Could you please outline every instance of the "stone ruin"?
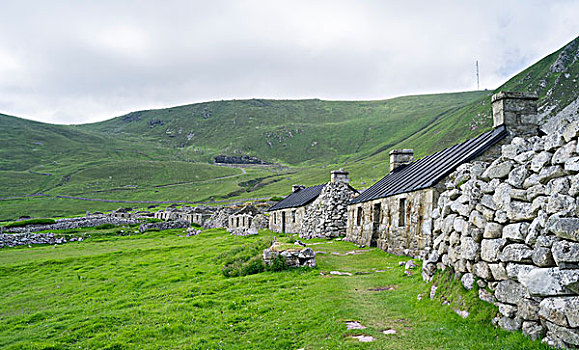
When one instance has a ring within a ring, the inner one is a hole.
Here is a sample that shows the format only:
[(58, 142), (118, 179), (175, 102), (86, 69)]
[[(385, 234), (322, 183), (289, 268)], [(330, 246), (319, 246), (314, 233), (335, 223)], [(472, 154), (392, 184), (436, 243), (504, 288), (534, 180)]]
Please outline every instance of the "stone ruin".
[(274, 259), (280, 256), (284, 258), (285, 264), (289, 267), (316, 267), (315, 252), (310, 248), (297, 243), (293, 245), (289, 244), (285, 244), (278, 242), (273, 242), (271, 247), (263, 251), (263, 260), (267, 265), (271, 265)]

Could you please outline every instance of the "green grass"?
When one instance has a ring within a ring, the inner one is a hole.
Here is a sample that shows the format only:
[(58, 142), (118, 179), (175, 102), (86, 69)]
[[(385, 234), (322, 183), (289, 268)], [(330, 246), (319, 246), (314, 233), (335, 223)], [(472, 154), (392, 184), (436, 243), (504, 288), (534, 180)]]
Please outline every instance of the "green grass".
[[(220, 273), (224, 263), (218, 257), (265, 238), (269, 233), (248, 237), (231, 236), (222, 230), (207, 230), (195, 237), (180, 237), (182, 229), (127, 236), (115, 236), (99, 230), (82, 232), (89, 235), (103, 233), (81, 242), (55, 246), (0, 249), (0, 288), (3, 296), (0, 300), (0, 347), (6, 349), (138, 349), (322, 349), (544, 349), (540, 343), (527, 340), (519, 333), (509, 333), (493, 328), (488, 317), (462, 319), (449, 308), (427, 298), (417, 301), (417, 295), (428, 291), (430, 287), (422, 281), (418, 272), (406, 277), (397, 262), (406, 260), (372, 248), (359, 255), (337, 256), (329, 252), (345, 252), (356, 248), (353, 244), (335, 241), (312, 246), (315, 250), (327, 252), (317, 256), (318, 268), (267, 272), (242, 277), (226, 278)], [(359, 343), (348, 336), (362, 333), (377, 337), (374, 343)], [(356, 320), (369, 327), (364, 330), (346, 330), (344, 321)], [(328, 276), (327, 271), (375, 272), (350, 276)], [(374, 292), (368, 289), (394, 285), (394, 290)], [(398, 332), (394, 335), (383, 335), (380, 331), (392, 328)]]

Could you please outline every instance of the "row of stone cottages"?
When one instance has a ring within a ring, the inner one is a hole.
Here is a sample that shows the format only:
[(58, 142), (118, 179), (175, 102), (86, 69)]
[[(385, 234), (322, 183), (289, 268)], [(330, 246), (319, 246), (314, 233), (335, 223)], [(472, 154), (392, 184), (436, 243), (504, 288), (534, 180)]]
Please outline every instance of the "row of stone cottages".
[(536, 122), (537, 98), (536, 93), (502, 92), (492, 97), (494, 125), (493, 129), (471, 139), (414, 162), (412, 149), (394, 150), (390, 152), (390, 173), (360, 194), (349, 185), (348, 173), (342, 170), (332, 172), (332, 179), (329, 183), (306, 188), (294, 185), (291, 194), (269, 209), (269, 228), (275, 232), (298, 233), (305, 238), (317, 237), (328, 238), (346, 235), (345, 239), (361, 245), (376, 246), (388, 252), (418, 257), (424, 249), (432, 245), (433, 218), (431, 214), (440, 194), (446, 189), (447, 176), (463, 163), (474, 161), (492, 161), (500, 155), (501, 146), (508, 143), (516, 136), (527, 137), (539, 134)]

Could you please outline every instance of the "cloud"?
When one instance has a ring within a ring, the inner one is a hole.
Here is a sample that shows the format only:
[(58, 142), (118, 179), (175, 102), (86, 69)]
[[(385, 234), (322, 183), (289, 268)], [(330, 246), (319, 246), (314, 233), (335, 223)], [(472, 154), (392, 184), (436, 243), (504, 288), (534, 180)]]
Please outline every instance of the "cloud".
[(471, 90), (475, 88), (474, 62), (479, 59), (482, 88), (494, 89), (522, 69), (575, 38), (579, 3), (565, 0), (549, 1), (530, 0), (473, 2), (447, 1), (427, 2), (318, 0), (314, 1), (299, 0), (185, 1), (102, 1), (95, 2), (63, 1), (59, 2), (25, 1), (5, 4), (0, 15), (0, 97), (0, 112), (49, 122), (78, 123), (107, 119), (130, 111), (221, 99), (262, 97), (269, 98), (380, 99), (407, 94)]

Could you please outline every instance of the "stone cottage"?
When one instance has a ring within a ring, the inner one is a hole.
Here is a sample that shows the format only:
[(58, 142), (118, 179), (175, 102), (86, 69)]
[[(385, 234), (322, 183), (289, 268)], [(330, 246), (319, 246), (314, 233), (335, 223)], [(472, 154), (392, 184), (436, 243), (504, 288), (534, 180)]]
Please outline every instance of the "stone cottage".
[(362, 245), (373, 246), (395, 254), (418, 257), (424, 249), (431, 246), (433, 225), (432, 211), (437, 203), (440, 193), (446, 190), (445, 184), (447, 176), (463, 163), (478, 160), (493, 160), (499, 156), (501, 151), (500, 146), (515, 137), (522, 135), (526, 137), (539, 134), (536, 118), (537, 98), (535, 93), (502, 92), (493, 96), (492, 100), (494, 124), (493, 129), (484, 133), (479, 136), (448, 148), (419, 160), (413, 161), (413, 150), (407, 149), (390, 151), (390, 173), (348, 204), (348, 220), (346, 240)]
[(292, 186), (292, 193), (284, 199), (270, 208), (269, 225), (270, 230), (281, 233), (299, 233), (300, 237), (307, 238), (319, 237), (324, 238), (336, 237), (345, 234), (347, 221), (347, 203), (359, 193), (349, 185), (349, 173), (342, 169), (331, 172), (331, 179), (329, 183), (308, 187), (297, 185)]

